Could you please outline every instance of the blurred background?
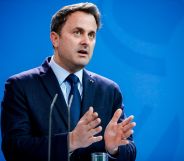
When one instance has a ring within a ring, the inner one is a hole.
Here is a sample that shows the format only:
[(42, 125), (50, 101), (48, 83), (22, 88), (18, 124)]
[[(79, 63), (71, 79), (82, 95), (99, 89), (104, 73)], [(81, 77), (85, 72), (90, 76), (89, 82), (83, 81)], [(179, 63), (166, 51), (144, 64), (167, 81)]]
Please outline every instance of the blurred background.
[[(95, 2), (101, 11), (103, 24), (102, 29), (98, 32), (96, 46), (93, 58), (87, 69), (109, 78), (115, 81), (119, 84), (123, 94), (127, 115), (133, 114), (137, 123), (135, 130), (134, 139), (137, 146), (137, 161), (153, 161), (157, 160), (176, 161), (184, 161), (184, 136), (184, 116), (184, 93), (184, 31), (184, 0), (93, 0), (89, 2)], [(53, 54), (52, 47), (49, 36), (50, 19), (53, 14), (64, 5), (81, 2), (76, 0), (0, 0), (0, 54), (1, 58), (0, 69), (0, 101), (3, 98), (4, 84), (7, 78), (14, 74), (40, 65), (46, 57)], [(2, 152), (0, 150), (0, 161), (4, 161)]]

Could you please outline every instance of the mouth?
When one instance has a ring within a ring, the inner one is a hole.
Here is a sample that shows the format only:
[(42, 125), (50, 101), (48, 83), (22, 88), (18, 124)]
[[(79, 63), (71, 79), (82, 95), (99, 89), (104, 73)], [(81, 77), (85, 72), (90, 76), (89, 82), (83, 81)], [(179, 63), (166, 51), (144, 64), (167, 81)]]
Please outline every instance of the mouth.
[(88, 51), (86, 50), (80, 50), (77, 52), (81, 55), (88, 55)]

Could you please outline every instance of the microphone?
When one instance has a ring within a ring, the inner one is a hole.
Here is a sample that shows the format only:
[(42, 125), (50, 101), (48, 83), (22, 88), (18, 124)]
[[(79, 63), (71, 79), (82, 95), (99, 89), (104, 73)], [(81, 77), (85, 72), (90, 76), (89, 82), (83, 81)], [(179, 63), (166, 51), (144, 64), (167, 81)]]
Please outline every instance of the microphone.
[(70, 127), (71, 129), (70, 124), (70, 110), (73, 99), (73, 93), (70, 97), (68, 105), (68, 132), (70, 132)]
[(58, 95), (57, 92), (54, 97), (50, 106), (49, 121), (49, 127), (48, 142), (48, 161), (52, 160), (51, 159), (51, 137), (52, 123), (52, 114), (53, 108), (57, 99)]

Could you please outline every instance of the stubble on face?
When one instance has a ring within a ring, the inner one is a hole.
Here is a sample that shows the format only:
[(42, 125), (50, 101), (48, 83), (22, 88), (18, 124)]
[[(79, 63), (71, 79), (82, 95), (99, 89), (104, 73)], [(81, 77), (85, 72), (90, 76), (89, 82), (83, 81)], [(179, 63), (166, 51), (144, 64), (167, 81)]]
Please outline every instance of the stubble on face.
[(89, 62), (92, 56), (94, 47), (95, 46), (96, 36), (97, 25), (94, 16), (85, 12), (77, 11), (68, 16), (67, 20), (64, 25), (61, 31), (61, 35), (59, 36), (58, 45), (55, 49), (55, 53), (54, 58), (56, 62), (57, 63), (62, 67), (71, 73), (73, 73), (85, 67)]

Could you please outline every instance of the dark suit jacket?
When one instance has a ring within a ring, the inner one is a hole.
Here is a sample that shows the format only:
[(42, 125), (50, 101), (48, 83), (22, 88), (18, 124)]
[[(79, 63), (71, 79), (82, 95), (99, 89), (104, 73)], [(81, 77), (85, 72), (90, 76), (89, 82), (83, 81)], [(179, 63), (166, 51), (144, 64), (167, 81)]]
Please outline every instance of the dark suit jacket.
[[(50, 59), (49, 57), (41, 66), (19, 74), (15, 75), (8, 79), (5, 85), (5, 91), (2, 103), (1, 123), (2, 127), (2, 149), (7, 161), (47, 161), (48, 147), (48, 128), (50, 105), (56, 93), (58, 93), (58, 97), (55, 104), (52, 115), (52, 130), (51, 161), (66, 161), (68, 157), (67, 141), (68, 119), (67, 105), (66, 104), (63, 95), (56, 77), (48, 63)], [(93, 106), (95, 111), (98, 113), (102, 121), (101, 124), (103, 128), (102, 135), (103, 135), (106, 126), (117, 108), (122, 107), (122, 96), (118, 87), (114, 82), (84, 69), (83, 76), (83, 94), (81, 116), (88, 110), (89, 106)], [(77, 149), (71, 156), (71, 161), (90, 161), (92, 151), (93, 152), (105, 152), (104, 141), (101, 142), (95, 143), (86, 148)], [(130, 144), (120, 147), (117, 156), (117, 160), (125, 161), (131, 161), (135, 160), (136, 153), (136, 149), (131, 136), (130, 139)], [(122, 114), (122, 119), (125, 117)]]

